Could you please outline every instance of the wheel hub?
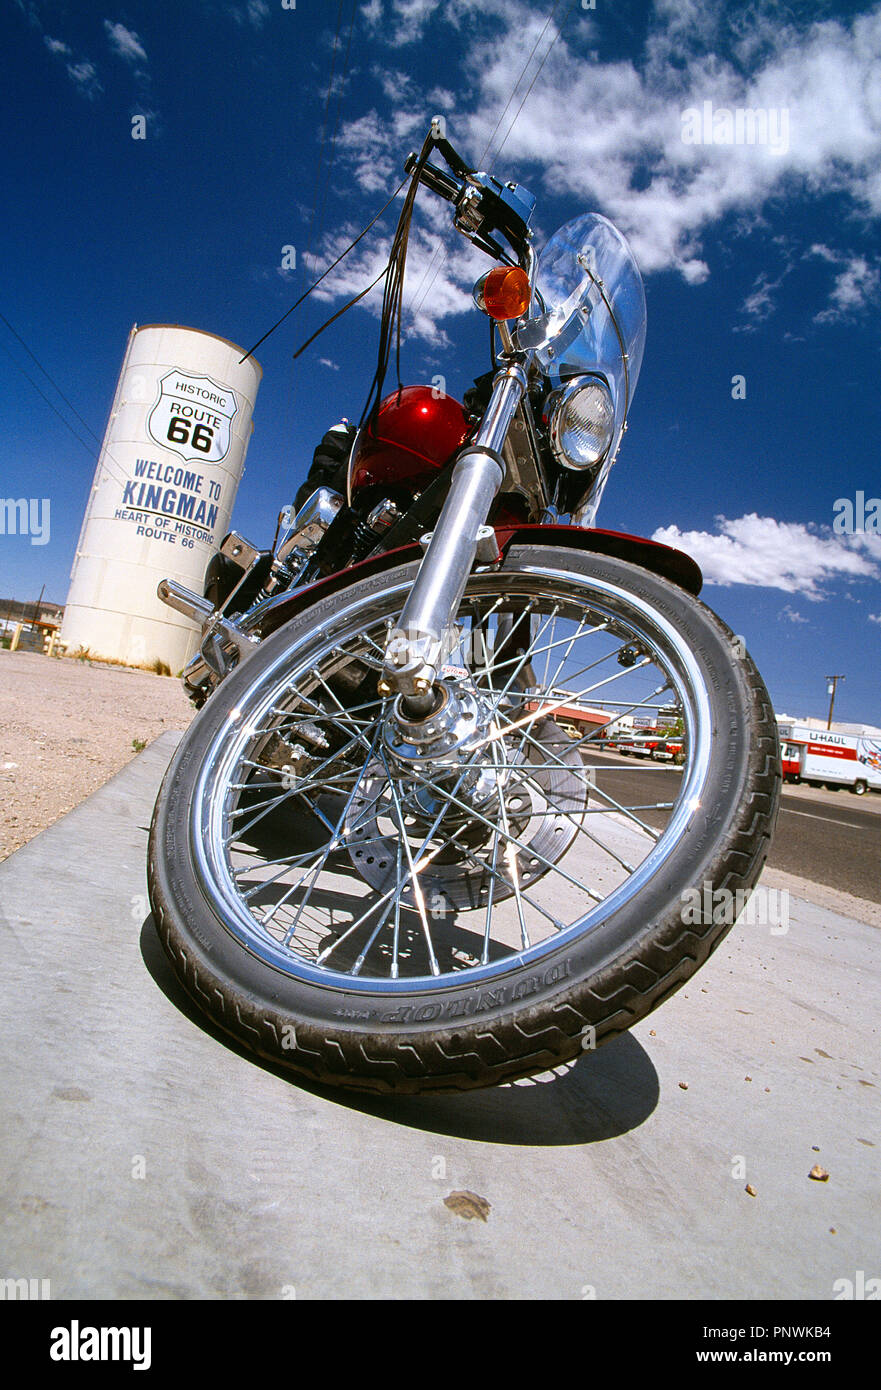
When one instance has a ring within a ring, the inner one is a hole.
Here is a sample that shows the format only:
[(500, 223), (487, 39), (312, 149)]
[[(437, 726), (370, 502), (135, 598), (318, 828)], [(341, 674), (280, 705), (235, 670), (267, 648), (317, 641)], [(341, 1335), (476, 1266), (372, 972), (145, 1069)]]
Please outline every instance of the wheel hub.
[(489, 718), (489, 707), (472, 691), (456, 687), (445, 681), (438, 681), (434, 687), (435, 701), (433, 709), (423, 716), (412, 716), (407, 711), (403, 697), (396, 697), (385, 720), (383, 742), (386, 750), (401, 768), (435, 769), (440, 765), (454, 770), (466, 764), (484, 739), (483, 731)]
[[(490, 900), (500, 902), (537, 881), (565, 854), (577, 834), (588, 796), (581, 757), (553, 720), (536, 720), (527, 745), (517, 729), (510, 737), (486, 738), (491, 716), (478, 694), (444, 685), (432, 714), (416, 720), (402, 716), (399, 696), (383, 731), (384, 759), (369, 767), (347, 816), (345, 835), (353, 868), (381, 895), (391, 890), (398, 881), (401, 846), (400, 820), (403, 816), (413, 861), (420, 860), (419, 883), (427, 911), (443, 917), (448, 911), (475, 909)], [(403, 906), (417, 906), (412, 882), (400, 893)]]

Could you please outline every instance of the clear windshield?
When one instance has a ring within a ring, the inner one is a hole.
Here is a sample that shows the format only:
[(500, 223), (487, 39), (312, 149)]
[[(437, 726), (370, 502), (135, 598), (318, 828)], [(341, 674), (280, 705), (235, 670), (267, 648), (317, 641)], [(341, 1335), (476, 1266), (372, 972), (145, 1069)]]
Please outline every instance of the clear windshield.
[(645, 299), (641, 276), (626, 239), (611, 222), (597, 214), (584, 214), (561, 227), (549, 241), (539, 257), (536, 286), (544, 302), (544, 311), (532, 316), (516, 333), (517, 346), (534, 351), (545, 373), (555, 383), (581, 372), (601, 373), (607, 380), (613, 396), (619, 429), (628, 413), (643, 355), (646, 327)]

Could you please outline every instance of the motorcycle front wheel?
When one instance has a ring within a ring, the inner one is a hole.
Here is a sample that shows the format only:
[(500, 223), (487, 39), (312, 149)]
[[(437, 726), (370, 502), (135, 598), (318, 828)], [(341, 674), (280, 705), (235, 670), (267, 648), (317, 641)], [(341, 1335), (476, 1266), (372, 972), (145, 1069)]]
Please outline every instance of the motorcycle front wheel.
[[(265, 641), (213, 694), (180, 743), (160, 789), (150, 834), (149, 887), (155, 922), (170, 961), (190, 995), (219, 1026), (259, 1055), (319, 1082), (384, 1092), (454, 1091), (506, 1082), (566, 1062), (631, 1027), (689, 979), (724, 937), (736, 915), (725, 907), (754, 886), (768, 852), (779, 797), (780, 761), (774, 712), (757, 670), (723, 623), (693, 595), (628, 563), (558, 546), (512, 546), (502, 566), (470, 575), (438, 691), (440, 709), (416, 725), (376, 689), (386, 642), (416, 575), (415, 562), (362, 580), (303, 611)], [(682, 769), (641, 761), (629, 766), (597, 746), (612, 721), (637, 718), (685, 730)]]

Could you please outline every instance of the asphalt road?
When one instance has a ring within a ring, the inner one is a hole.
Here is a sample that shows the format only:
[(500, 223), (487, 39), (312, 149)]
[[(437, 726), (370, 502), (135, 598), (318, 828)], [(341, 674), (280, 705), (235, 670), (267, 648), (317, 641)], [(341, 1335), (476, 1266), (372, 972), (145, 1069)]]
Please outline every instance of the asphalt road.
[[(802, 787), (784, 790), (775, 835), (768, 865), (874, 902), (881, 902), (881, 817), (878, 810), (881, 797), (871, 792), (861, 799), (844, 790), (837, 794)], [(591, 752), (589, 762), (607, 765), (610, 770), (597, 772), (598, 785), (627, 807), (675, 800), (682, 774), (666, 765), (614, 755)], [(665, 824), (666, 812), (647, 810), (638, 813), (646, 822), (657, 828)]]

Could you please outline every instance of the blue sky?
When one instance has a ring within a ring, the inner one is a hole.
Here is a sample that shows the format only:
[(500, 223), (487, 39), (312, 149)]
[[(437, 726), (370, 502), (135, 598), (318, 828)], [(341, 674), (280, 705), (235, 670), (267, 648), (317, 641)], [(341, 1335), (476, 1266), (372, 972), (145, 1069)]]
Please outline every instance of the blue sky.
[[(443, 113), (458, 149), (537, 193), (538, 242), (582, 210), (603, 211), (628, 234), (646, 279), (649, 337), (628, 433), (600, 509), (599, 524), (677, 543), (697, 557), (708, 580), (703, 597), (749, 644), (779, 710), (802, 715), (825, 712), (825, 674), (843, 672), (835, 716), (881, 725), (881, 535), (832, 532), (836, 499), (881, 495), (878, 309), (881, 302), (881, 4), (746, 4), (558, 0), (322, 0), (181, 0), (173, 6), (136, 0), (1, 0), (3, 272), (0, 311), (40, 364), (0, 320), (0, 495), (51, 498), (51, 542), (35, 547), (26, 536), (0, 536), (0, 594), (63, 600), (98, 447), (131, 323), (187, 323), (250, 346), (388, 198), (433, 114)], [(323, 430), (342, 416), (359, 417), (375, 365), (377, 297), (336, 323), (294, 364), (291, 354), (347, 295), (363, 287), (382, 265), (392, 226), (387, 220), (256, 353), (265, 371), (233, 524), (257, 543), (270, 543), (277, 509), (291, 499)], [(456, 395), (486, 366), (486, 324), (470, 306), (470, 282), (489, 263), (447, 233), (447, 210), (421, 194), (407, 278), (405, 380), (443, 376)], [(751, 143), (726, 134), (725, 112), (764, 111), (767, 137)], [(695, 144), (683, 115), (708, 103), (718, 140)], [(297, 270), (281, 270), (283, 246), (297, 247)], [(146, 116), (146, 140), (130, 138), (135, 115)]]

